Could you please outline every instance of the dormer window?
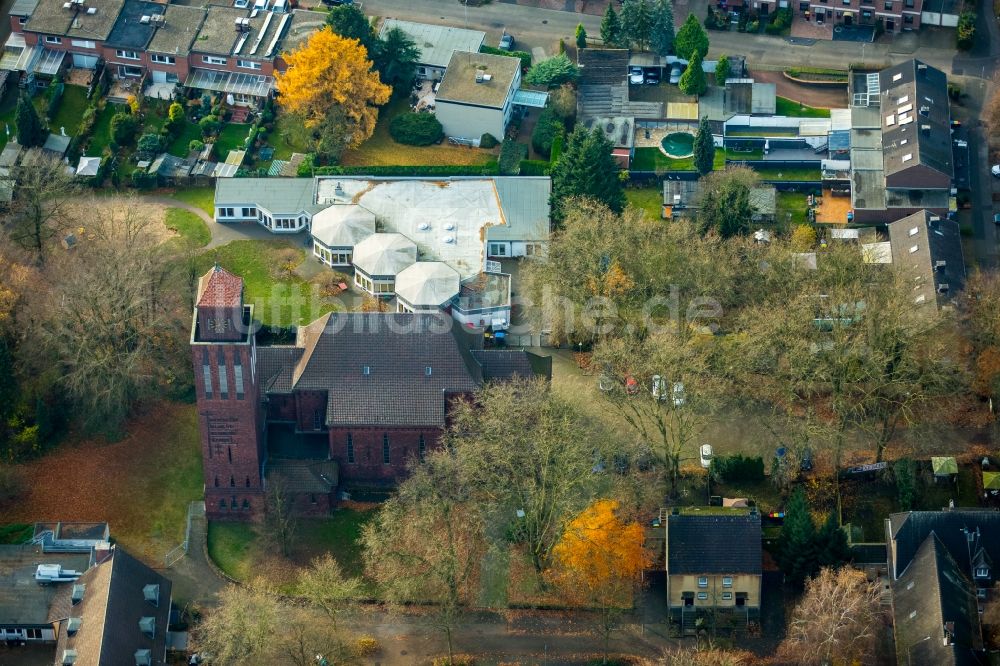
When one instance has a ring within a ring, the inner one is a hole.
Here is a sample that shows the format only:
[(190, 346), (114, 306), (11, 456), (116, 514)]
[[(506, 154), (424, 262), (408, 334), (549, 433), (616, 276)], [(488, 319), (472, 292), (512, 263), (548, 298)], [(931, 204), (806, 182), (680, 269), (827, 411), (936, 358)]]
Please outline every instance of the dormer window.
[(153, 605), (158, 607), (159, 595), (159, 584), (149, 584), (143, 587), (143, 593), (145, 601)]
[(362, 371), (364, 376), (369, 376), (371, 373), (371, 366), (364, 365)]
[(425, 366), (425, 376), (429, 376), (428, 377), (432, 376), (432, 368), (431, 366), (427, 366), (426, 368)]
[(151, 650), (147, 649), (140, 649), (135, 652), (134, 657), (136, 666), (152, 666)]
[(81, 602), (83, 598), (85, 590), (86, 585), (82, 583), (78, 583), (73, 585), (71, 595), (71, 599), (73, 606)]
[(141, 632), (149, 638), (151, 639), (155, 638), (155, 618), (150, 616), (144, 616), (139, 621), (139, 627)]
[(82, 618), (74, 617), (68, 618), (67, 627), (67, 635), (72, 636), (76, 634), (80, 627), (82, 622)]
[(975, 569), (975, 576), (978, 578), (990, 578), (990, 571), (989, 567), (982, 566)]

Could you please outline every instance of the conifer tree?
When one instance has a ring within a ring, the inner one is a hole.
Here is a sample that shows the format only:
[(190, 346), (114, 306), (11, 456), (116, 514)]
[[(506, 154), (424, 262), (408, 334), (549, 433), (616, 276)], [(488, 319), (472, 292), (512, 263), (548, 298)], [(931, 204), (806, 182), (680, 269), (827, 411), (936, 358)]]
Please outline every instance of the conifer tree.
[(701, 119), (694, 141), (694, 153), (695, 167), (699, 174), (703, 176), (713, 170), (714, 166), (715, 147), (714, 140), (708, 120), (707, 115)]
[(703, 57), (707, 54), (709, 46), (708, 37), (697, 18), (694, 14), (690, 14), (676, 36), (674, 43), (674, 49), (677, 56), (686, 60), (690, 60), (696, 51)]
[(633, 47), (643, 51), (649, 43), (652, 24), (652, 14), (647, 0), (623, 0), (620, 19), (621, 45), (626, 48)]
[(662, 56), (670, 55), (674, 52), (675, 30), (672, 0), (657, 0), (653, 10), (653, 20), (650, 35), (650, 47), (652, 51)]
[(578, 49), (582, 49), (587, 47), (587, 39), (588, 35), (582, 23), (579, 23), (576, 28), (575, 35), (575, 39), (576, 45)]
[(619, 176), (620, 170), (611, 153), (613, 146), (597, 127), (591, 133), (579, 124), (569, 137), (564, 151), (552, 171), (551, 211), (553, 220), (558, 224), (564, 217), (563, 203), (569, 198), (575, 196), (591, 198), (608, 206), (612, 211), (619, 213), (624, 209), (625, 199)]
[(603, 43), (606, 48), (614, 48), (618, 46), (621, 35), (621, 27), (618, 16), (613, 7), (613, 2), (609, 4), (601, 23), (600, 32)]
[(46, 133), (40, 117), (30, 99), (26, 94), (22, 93), (19, 98), (16, 109), (15, 118), (17, 140), (20, 145), (26, 148), (41, 146), (45, 141)]
[(702, 55), (696, 51), (680, 79), (678, 86), (681, 91), (685, 94), (698, 96), (704, 93), (707, 87), (705, 75), (702, 62)]
[(851, 559), (851, 553), (846, 534), (838, 523), (835, 512), (831, 512), (817, 534), (816, 539), (817, 567), (837, 567)]
[(805, 495), (801, 487), (797, 487), (793, 492), (786, 507), (784, 522), (777, 546), (777, 557), (779, 565), (789, 582), (801, 586), (807, 577), (811, 576), (819, 569), (816, 565), (816, 531)]

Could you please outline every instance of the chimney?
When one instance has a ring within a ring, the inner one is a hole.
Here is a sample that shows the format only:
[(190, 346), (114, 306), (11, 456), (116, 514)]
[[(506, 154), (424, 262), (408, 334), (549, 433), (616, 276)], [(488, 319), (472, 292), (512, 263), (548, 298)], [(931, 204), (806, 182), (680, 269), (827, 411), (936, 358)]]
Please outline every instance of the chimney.
[(936, 260), (934, 266), (935, 270), (939, 272), (943, 272), (947, 266), (947, 262), (944, 260)]
[(94, 546), (93, 556), (95, 565), (101, 564), (111, 558), (112, 552), (110, 544), (106, 542), (101, 542)]
[(931, 126), (928, 124), (922, 124), (920, 127), (921, 131), (925, 136), (929, 136), (930, 134)]

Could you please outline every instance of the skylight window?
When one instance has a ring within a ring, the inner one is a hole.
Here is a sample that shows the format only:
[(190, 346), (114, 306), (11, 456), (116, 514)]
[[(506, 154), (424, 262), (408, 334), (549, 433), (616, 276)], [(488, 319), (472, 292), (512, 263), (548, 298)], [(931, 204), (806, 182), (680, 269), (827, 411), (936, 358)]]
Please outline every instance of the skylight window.
[(924, 294), (921, 294), (915, 298), (914, 301), (917, 304), (921, 304), (925, 302), (926, 298)]
[(909, 253), (915, 253), (917, 252), (919, 248), (918, 245), (915, 245), (911, 247), (910, 246)]
[[(907, 95), (901, 96), (903, 97), (898, 98), (897, 103), (898, 105), (902, 105), (906, 104), (909, 100), (909, 96)], [(894, 80), (896, 80), (895, 78), (894, 76)], [(901, 75), (896, 75), (899, 76)]]
[(902, 160), (904, 162), (906, 162), (912, 160), (913, 156), (912, 152), (907, 154), (903, 155)]
[(913, 236), (917, 235), (919, 233), (919, 229), (918, 227), (914, 227), (909, 230), (909, 234), (908, 235), (912, 237)]
[(902, 73), (896, 73), (892, 78), (893, 83), (902, 79)]

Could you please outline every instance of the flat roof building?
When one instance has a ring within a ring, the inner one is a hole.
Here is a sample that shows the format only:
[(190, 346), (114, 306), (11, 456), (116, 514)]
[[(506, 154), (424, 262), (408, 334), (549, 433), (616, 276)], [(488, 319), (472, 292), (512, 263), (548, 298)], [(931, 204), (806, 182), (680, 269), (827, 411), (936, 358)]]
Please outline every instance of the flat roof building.
[(379, 33), (380, 39), (384, 39), (387, 33), (396, 28), (405, 33), (414, 43), (421, 52), (417, 61), (417, 77), (440, 80), (449, 64), (453, 53), (457, 51), (468, 52), (478, 52), (485, 41), (485, 33), (480, 31), (390, 19), (385, 19)]

